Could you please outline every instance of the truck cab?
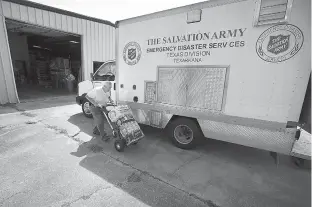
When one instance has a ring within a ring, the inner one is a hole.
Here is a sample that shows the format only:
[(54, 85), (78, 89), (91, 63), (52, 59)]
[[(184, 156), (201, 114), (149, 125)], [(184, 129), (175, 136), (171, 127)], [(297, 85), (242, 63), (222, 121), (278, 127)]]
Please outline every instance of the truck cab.
[(92, 72), (90, 75), (90, 80), (86, 80), (79, 83), (78, 86), (78, 95), (76, 98), (76, 102), (77, 104), (82, 106), (82, 111), (85, 116), (92, 119), (92, 115), (90, 109), (90, 105), (89, 101), (85, 98), (86, 94), (91, 90), (96, 87), (102, 86), (106, 81), (112, 82), (113, 87), (112, 88), (111, 93), (111, 97), (113, 101), (116, 101), (116, 89), (115, 82), (116, 68), (116, 64), (115, 60), (111, 60), (104, 63), (98, 68), (94, 74)]

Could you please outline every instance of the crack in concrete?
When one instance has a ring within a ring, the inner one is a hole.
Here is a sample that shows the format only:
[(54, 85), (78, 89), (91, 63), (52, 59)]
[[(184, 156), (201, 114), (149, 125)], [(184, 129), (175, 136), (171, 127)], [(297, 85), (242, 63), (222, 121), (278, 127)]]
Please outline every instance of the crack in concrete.
[[(174, 185), (170, 184), (170, 183), (159, 178), (148, 172), (137, 168), (132, 165), (125, 162), (108, 154), (103, 151), (101, 153), (109, 157), (114, 160), (118, 161), (119, 162), (125, 166), (129, 167), (141, 173), (139, 174), (142, 175), (148, 176), (171, 187), (186, 194), (187, 195), (201, 202), (210, 207), (220, 207), (213, 202), (214, 201), (204, 199), (192, 193), (190, 193)], [(67, 130), (64, 129), (57, 126), (50, 125), (48, 124), (42, 123), (43, 120), (41, 120), (36, 123), (41, 123), (48, 128), (53, 130), (68, 137), (77, 142), (80, 144), (85, 142), (76, 137), (81, 131), (80, 130), (75, 134), (73, 136), (69, 136)], [(99, 189), (92, 193), (88, 195), (84, 195), (75, 200), (71, 202), (67, 202), (61, 205), (63, 207), (68, 207), (72, 204), (80, 200), (85, 200), (89, 199), (92, 195), (101, 190), (107, 189), (112, 187), (107, 187), (109, 188), (105, 188)], [(175, 170), (173, 174), (174, 174), (180, 169), (187, 164), (201, 158), (203, 154), (199, 154), (201, 155), (179, 166), (177, 170)], [(21, 110), (17, 108), (16, 106), (16, 110)]]
[(24, 111), (24, 112), (21, 113), (21, 115), (29, 117), (34, 117), (38, 116), (35, 114)]
[(17, 110), (15, 111), (19, 111), (22, 112), (26, 110), (22, 109), (18, 108), (19, 107), (15, 104), (7, 103), (9, 104), (4, 104), (0, 106), (7, 107)]
[(60, 134), (64, 134), (64, 135), (68, 136), (68, 134), (67, 130), (66, 130), (63, 128), (61, 128), (57, 126), (46, 124), (43, 123), (44, 125), (45, 126), (49, 129), (51, 129), (55, 131)]
[[(23, 126), (19, 127), (21, 128), (15, 128), (6, 132), (5, 132), (1, 134), (0, 133), (0, 137), (13, 132), (16, 131), (18, 131), (19, 130), (27, 127), (27, 125)], [(21, 125), (17, 125), (15, 126), (19, 126)]]
[(195, 158), (188, 161), (179, 166), (172, 174), (175, 175), (180, 169), (188, 164), (190, 164), (190, 163), (199, 159), (203, 156), (203, 153), (200, 153), (200, 155), (196, 157)]
[[(171, 187), (177, 190), (182, 192), (187, 195), (201, 202), (210, 207), (221, 207), (219, 206), (213, 202), (214, 201), (204, 199), (192, 193), (187, 192), (187, 191), (180, 188), (172, 184), (157, 177), (149, 172), (139, 169), (130, 164), (127, 163), (106, 153), (103, 150), (102, 153), (103, 154), (109, 157), (114, 160), (118, 161), (119, 162), (125, 166), (129, 167), (141, 173), (141, 175), (149, 176), (150, 177)], [(197, 159), (199, 159), (198, 157)]]
[[(68, 133), (66, 129), (51, 125), (43, 123), (43, 121), (47, 120), (48, 118), (44, 119), (36, 120), (29, 120), (24, 123), (28, 125), (40, 123), (44, 125), (44, 126), (57, 132), (58, 133), (63, 134), (69, 138), (70, 138), (80, 143), (80, 144), (84, 142), (83, 141), (75, 137), (82, 131), (80, 130), (73, 135), (71, 137)], [(20, 108), (15, 104), (5, 104), (2, 106), (6, 106), (14, 109), (19, 112), (23, 112), (19, 114), (25, 116), (30, 117), (36, 117), (37, 115), (26, 111), (26, 110)], [(9, 127), (9, 125), (3, 126), (1, 124), (0, 129), (0, 130), (5, 128)], [(18, 126), (23, 124), (19, 124), (17, 125), (11, 125), (14, 126)], [(9, 133), (8, 131), (7, 133)]]
[[(213, 201), (204, 199), (200, 197), (195, 194), (187, 192), (187, 191), (176, 186), (172, 184), (157, 177), (149, 172), (139, 169), (130, 164), (127, 163), (106, 153), (103, 150), (101, 153), (110, 158), (116, 161), (121, 163), (123, 165), (131, 168), (141, 173), (139, 174), (142, 175), (148, 176), (171, 187), (186, 194), (187, 195), (201, 202), (210, 207), (221, 207), (216, 204)], [(182, 164), (179, 168), (186, 165), (186, 164), (198, 159), (200, 159), (203, 155), (201, 152), (200, 155), (197, 157), (191, 160), (186, 163)], [(73, 137), (67, 136), (75, 141), (78, 140)], [(118, 187), (122, 187), (122, 183), (118, 184), (120, 185), (117, 184)], [(66, 207), (68, 206), (63, 206)]]
[(50, 125), (43, 122), (44, 121), (48, 119), (40, 119), (42, 120), (31, 121), (31, 120), (24, 122), (29, 125), (30, 124), (35, 124), (39, 123), (43, 124), (46, 128), (53, 130), (60, 134), (62, 134), (69, 138), (73, 139), (75, 141), (80, 143), (78, 144), (82, 144), (85, 141), (83, 141), (76, 137), (76, 136), (80, 134), (81, 130), (80, 130), (73, 135), (71, 136), (69, 135), (66, 129), (53, 125)]
[(85, 141), (82, 140), (77, 137), (80, 134), (81, 130), (78, 131), (78, 132), (71, 136), (69, 135), (66, 129), (62, 128), (61, 128), (57, 126), (46, 124), (40, 121), (38, 121), (48, 128), (53, 130), (60, 134), (62, 134), (68, 138), (69, 138), (79, 143), (79, 145), (84, 143)]
[(25, 124), (29, 124), (29, 125), (38, 123), (38, 121), (26, 121)]
[(19, 126), (23, 125), (23, 123), (19, 124), (13, 124), (3, 125), (2, 124), (1, 129), (11, 128), (15, 128)]
[(78, 134), (82, 131), (80, 129), (78, 132), (73, 135), (72, 136), (72, 137), (76, 137), (78, 135), (80, 135)]
[[(67, 137), (72, 139), (80, 144), (81, 144), (85, 141), (83, 141), (75, 137), (82, 131), (80, 130), (73, 135), (71, 137), (68, 133), (66, 129), (56, 126), (47, 124), (42, 121), (44, 121), (48, 119), (47, 117), (46, 119), (30, 120), (27, 121), (23, 123), (18, 124), (4, 125), (5, 126), (1, 125), (0, 128), (0, 130), (7, 128), (15, 128), (2, 134), (0, 134), (0, 136), (7, 134), (25, 127), (28, 125), (31, 125), (39, 123), (43, 124), (46, 128), (51, 129), (57, 132), (57, 133), (65, 135)], [(22, 115), (29, 117), (33, 117), (37, 116), (37, 115), (27, 112), (24, 110), (19, 109), (15, 106), (8, 106), (10, 107), (23, 112), (19, 114)], [(16, 129), (17, 126), (21, 126), (23, 127)], [(26, 126), (23, 126), (24, 123)]]
[[(75, 134), (73, 136), (69, 136), (67, 130), (63, 128), (60, 128), (60, 127), (47, 124), (46, 125), (43, 121), (47, 120), (48, 118), (44, 119), (29, 120), (23, 123), (16, 124), (12, 124), (1, 126), (0, 125), (0, 130), (8, 128), (12, 129), (13, 128), (15, 129), (6, 132), (2, 134), (0, 134), (0, 136), (2, 136), (9, 133), (19, 130), (26, 127), (30, 125), (38, 124), (43, 124), (43, 126), (49, 129), (51, 129), (57, 132), (58, 133), (63, 134), (69, 138), (70, 138), (74, 139), (76, 141), (81, 142), (81, 140), (75, 139), (74, 138), (74, 136), (77, 136), (80, 132), (80, 130)], [(34, 116), (29, 116), (32, 117)], [(19, 127), (21, 128), (16, 128)]]
[[(82, 143), (86, 142), (76, 137), (72, 137), (68, 136), (70, 138), (75, 141), (79, 143), (79, 145), (84, 144)], [(79, 131), (78, 135), (80, 133)], [(77, 135), (76, 134), (76, 136), (77, 136)]]
[(63, 203), (61, 206), (62, 207), (68, 207), (75, 203), (76, 202), (80, 200), (87, 200), (91, 198), (92, 196), (93, 195), (98, 192), (104, 190), (106, 190), (112, 188), (112, 186), (107, 186), (109, 187), (106, 187), (98, 189), (91, 193), (87, 195), (83, 195), (76, 199), (72, 201)]
[(38, 121), (45, 125), (46, 127), (55, 131), (60, 134), (62, 134), (68, 137), (69, 138), (73, 139), (75, 141), (80, 142), (84, 142), (78, 138), (75, 137), (82, 131), (80, 130), (76, 133), (73, 135), (69, 135), (66, 129), (53, 125), (46, 124), (41, 122), (42, 121)]

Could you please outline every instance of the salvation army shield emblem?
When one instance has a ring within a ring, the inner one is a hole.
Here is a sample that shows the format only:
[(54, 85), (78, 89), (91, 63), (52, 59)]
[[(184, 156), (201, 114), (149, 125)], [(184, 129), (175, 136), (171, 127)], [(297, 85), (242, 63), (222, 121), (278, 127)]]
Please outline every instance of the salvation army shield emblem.
[(129, 65), (133, 65), (137, 64), (141, 57), (141, 49), (139, 44), (135, 42), (130, 42), (124, 47), (123, 54), (123, 58), (125, 62)]
[(289, 24), (279, 24), (271, 27), (265, 30), (259, 37), (256, 43), (256, 50), (257, 54), (262, 60), (273, 63), (277, 63), (285, 61), (291, 58), (297, 54), (300, 50), (303, 44), (304, 38), (303, 33), (297, 26)]
[(269, 41), (267, 46), (267, 50), (272, 53), (276, 55), (277, 55), (286, 51), (289, 49), (289, 45), (290, 35), (280, 35), (282, 34), (275, 36), (271, 36), (269, 37)]
[(136, 55), (136, 48), (129, 48), (128, 51), (128, 59), (133, 60), (135, 59)]

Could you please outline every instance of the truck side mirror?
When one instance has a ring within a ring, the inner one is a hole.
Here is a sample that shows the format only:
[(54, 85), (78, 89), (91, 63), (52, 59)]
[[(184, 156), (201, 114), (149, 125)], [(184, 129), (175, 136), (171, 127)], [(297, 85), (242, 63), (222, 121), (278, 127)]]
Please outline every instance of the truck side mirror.
[(90, 77), (92, 81), (93, 79), (93, 73), (90, 73)]

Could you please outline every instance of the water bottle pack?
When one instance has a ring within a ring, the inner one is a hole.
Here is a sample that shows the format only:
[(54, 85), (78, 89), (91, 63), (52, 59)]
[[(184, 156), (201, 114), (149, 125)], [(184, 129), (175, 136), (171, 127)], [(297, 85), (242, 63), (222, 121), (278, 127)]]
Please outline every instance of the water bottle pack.
[(132, 122), (128, 122), (120, 126), (120, 133), (121, 133), (123, 137), (132, 139), (136, 138), (135, 135), (136, 133), (135, 132), (139, 130), (140, 130), (140, 128), (138, 124), (134, 121), (130, 121)]
[(126, 105), (120, 105), (113, 108), (108, 114), (108, 116), (112, 122), (115, 122), (119, 128), (121, 135), (129, 141), (140, 138), (143, 134), (138, 124), (134, 119), (131, 109)]
[(115, 108), (111, 110), (108, 114), (109, 117), (112, 122), (117, 122), (117, 120), (121, 119), (123, 117), (131, 116), (133, 117), (131, 110), (127, 105), (122, 105), (118, 106), (114, 107)]

